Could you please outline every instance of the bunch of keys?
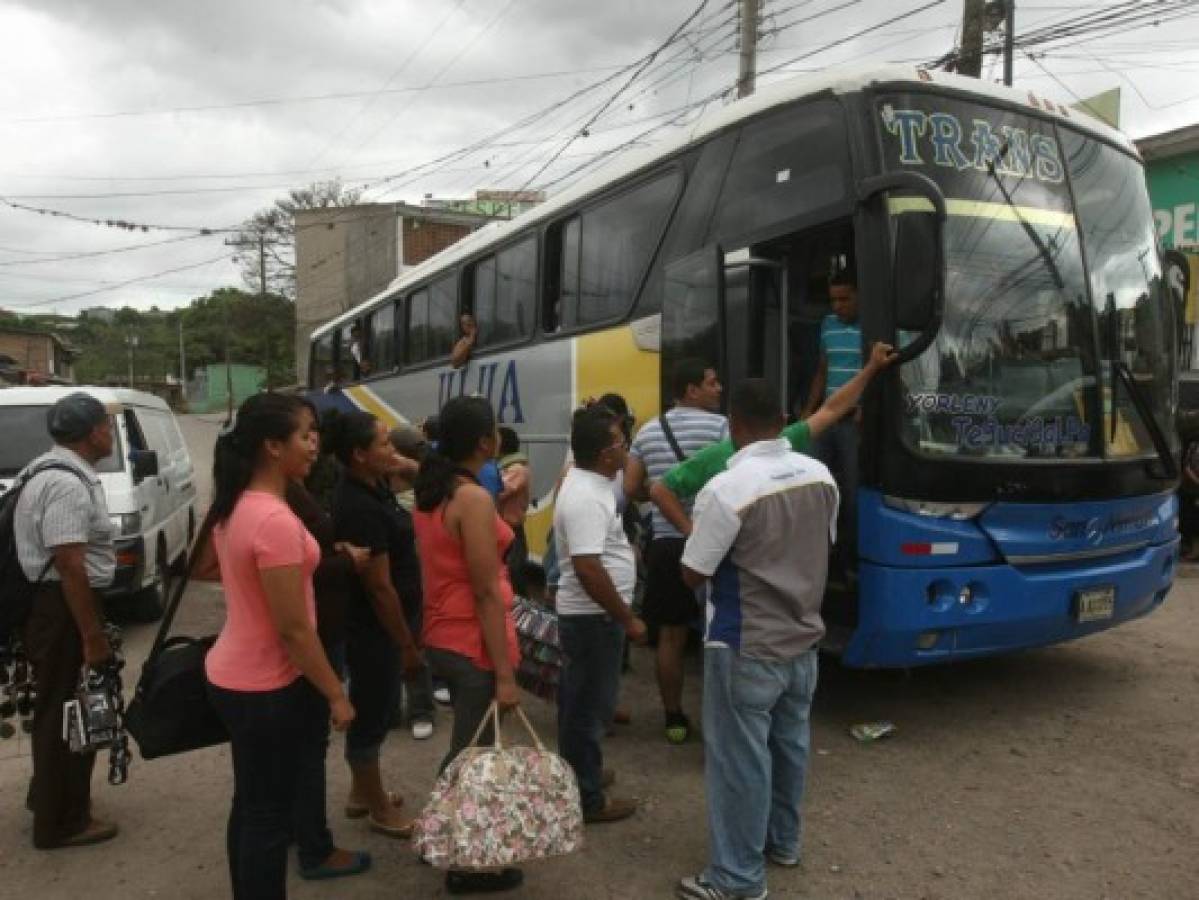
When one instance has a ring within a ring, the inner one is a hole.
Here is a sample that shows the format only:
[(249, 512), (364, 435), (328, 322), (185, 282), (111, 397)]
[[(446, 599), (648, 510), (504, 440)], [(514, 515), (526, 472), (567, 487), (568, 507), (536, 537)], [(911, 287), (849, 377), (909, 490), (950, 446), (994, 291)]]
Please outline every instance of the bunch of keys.
[(0, 739), (7, 739), (16, 735), (16, 729), (10, 720), (18, 716), (22, 731), (26, 734), (31, 733), (33, 709), (36, 701), (36, 687), (34, 683), (32, 669), (19, 642), (0, 647)]

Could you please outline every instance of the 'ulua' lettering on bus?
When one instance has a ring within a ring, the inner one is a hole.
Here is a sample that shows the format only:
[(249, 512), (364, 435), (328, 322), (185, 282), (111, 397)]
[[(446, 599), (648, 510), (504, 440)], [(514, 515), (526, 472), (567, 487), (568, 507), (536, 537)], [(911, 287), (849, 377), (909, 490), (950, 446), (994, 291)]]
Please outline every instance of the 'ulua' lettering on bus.
[[(504, 362), (487, 362), (475, 364), (461, 369), (438, 372), (438, 409), (454, 397), (467, 395), (484, 397), (495, 408), (497, 421), (501, 423), (524, 424), (525, 420), (520, 396), (518, 368), (515, 359)], [(501, 377), (498, 404), (495, 398), (497, 375), (502, 367), (503, 372)]]
[(967, 139), (967, 129), (956, 115), (944, 112), (927, 113), (918, 109), (897, 109), (886, 103), (880, 113), (886, 131), (899, 139), (899, 160), (903, 165), (922, 166), (928, 164), (921, 152), (922, 144), (931, 154), (931, 161), (935, 165), (960, 171), (971, 169), (986, 172), (993, 166), (997, 174), (1021, 177), (1030, 176), (1047, 183), (1057, 184), (1063, 181), (1064, 171), (1057, 143), (1049, 134), (1030, 133), (1025, 129), (1008, 125), (996, 126), (981, 117), (971, 120)]

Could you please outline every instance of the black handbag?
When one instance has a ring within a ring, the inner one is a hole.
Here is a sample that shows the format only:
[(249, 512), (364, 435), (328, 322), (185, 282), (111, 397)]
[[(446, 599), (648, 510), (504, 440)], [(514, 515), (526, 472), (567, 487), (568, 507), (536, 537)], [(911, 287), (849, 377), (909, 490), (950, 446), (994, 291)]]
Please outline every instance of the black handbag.
[[(133, 698), (125, 714), (125, 726), (137, 743), (143, 758), (148, 760), (220, 744), (229, 741), (229, 733), (210, 702), (205, 671), (205, 658), (216, 639), (215, 635), (200, 637), (167, 637), (187, 586), (191, 570), (190, 565), (188, 572), (177, 586), (165, 612), (152, 648), (142, 670)], [(192, 566), (207, 535), (203, 529), (192, 556)]]

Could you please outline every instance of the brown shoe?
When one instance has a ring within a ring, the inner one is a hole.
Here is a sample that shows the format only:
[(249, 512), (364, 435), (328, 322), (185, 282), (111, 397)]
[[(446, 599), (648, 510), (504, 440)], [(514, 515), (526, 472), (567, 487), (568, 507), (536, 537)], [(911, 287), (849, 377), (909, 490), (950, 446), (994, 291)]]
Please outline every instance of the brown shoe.
[(602, 769), (601, 778), (601, 786), (604, 790), (610, 787), (616, 782), (616, 776), (614, 770), (609, 768)]
[(102, 843), (115, 838), (119, 832), (119, 827), (114, 823), (104, 822), (93, 819), (83, 830), (60, 842), (57, 846), (63, 848), (84, 846)]
[(613, 822), (629, 818), (636, 812), (637, 804), (636, 800), (608, 798), (602, 808), (591, 813), (584, 813), (584, 822), (590, 824)]
[(631, 712), (626, 708), (622, 707), (618, 707), (613, 716), (613, 723), (624, 725), (630, 724), (631, 720)]

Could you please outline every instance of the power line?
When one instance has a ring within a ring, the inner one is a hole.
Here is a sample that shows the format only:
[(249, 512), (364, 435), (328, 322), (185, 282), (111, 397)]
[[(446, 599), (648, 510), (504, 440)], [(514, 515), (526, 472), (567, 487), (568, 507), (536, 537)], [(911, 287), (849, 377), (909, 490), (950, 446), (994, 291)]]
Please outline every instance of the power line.
[(99, 218), (83, 216), (63, 210), (31, 206), (0, 196), (0, 203), (17, 210), (99, 226), (129, 231), (141, 231), (192, 232), (202, 235), (222, 233), (236, 233), (240, 229), (200, 226), (189, 226), (150, 224), (114, 218)]
[[(45, 255), (35, 259), (0, 261), (0, 267), (23, 266), (62, 262), (85, 259), (136, 251), (171, 244), (194, 240), (209, 236), (204, 234), (192, 234), (149, 243), (126, 246), (104, 250), (85, 252), (68, 253), (59, 255)], [(41, 251), (12, 251), (16, 252), (36, 252), (40, 255)]]
[(912, 17), (930, 9), (943, 5), (946, 0), (930, 0), (932, 1), (878, 23), (827, 43), (805, 53), (760, 71), (759, 76), (769, 74), (806, 60), (812, 57), (898, 22)]
[(75, 293), (27, 303), (19, 304), (5, 303), (15, 309), (30, 309), (69, 301), (110, 291), (184, 271), (200, 268), (230, 258), (230, 254), (222, 253), (221, 255), (201, 262), (177, 267), (130, 279), (93, 290)]
[(657, 57), (661, 52), (678, 40), (680, 35), (703, 11), (709, 0), (702, 0), (696, 8), (675, 30), (668, 38), (653, 51), (627, 81), (604, 101), (578, 132), (563, 143), (556, 153), (531, 176), (520, 190), (526, 190), (570, 145), (578, 136), (586, 134), (587, 130), (645, 70)]
[(381, 88), (369, 96), (368, 100), (355, 111), (346, 123), (322, 148), (313, 159), (311, 165), (315, 165), (349, 130), (359, 117), (365, 113), (391, 85), (394, 81), (428, 45), (455, 13), (461, 10), (464, 0), (455, 0), (454, 6), (428, 33), (420, 45), (412, 51), (388, 77)]
[(350, 91), (286, 97), (252, 99), (225, 103), (203, 104), (132, 110), (118, 110), (90, 113), (67, 113), (17, 117), (0, 120), (6, 124), (28, 124), (111, 119), (222, 111), (259, 107), (369, 98), (374, 96), (424, 93), (431, 90), (443, 90), (540, 80), (613, 71), (623, 67), (618, 65), (614, 65), (485, 78), (470, 79), (426, 85), (387, 88), (374, 91)]

